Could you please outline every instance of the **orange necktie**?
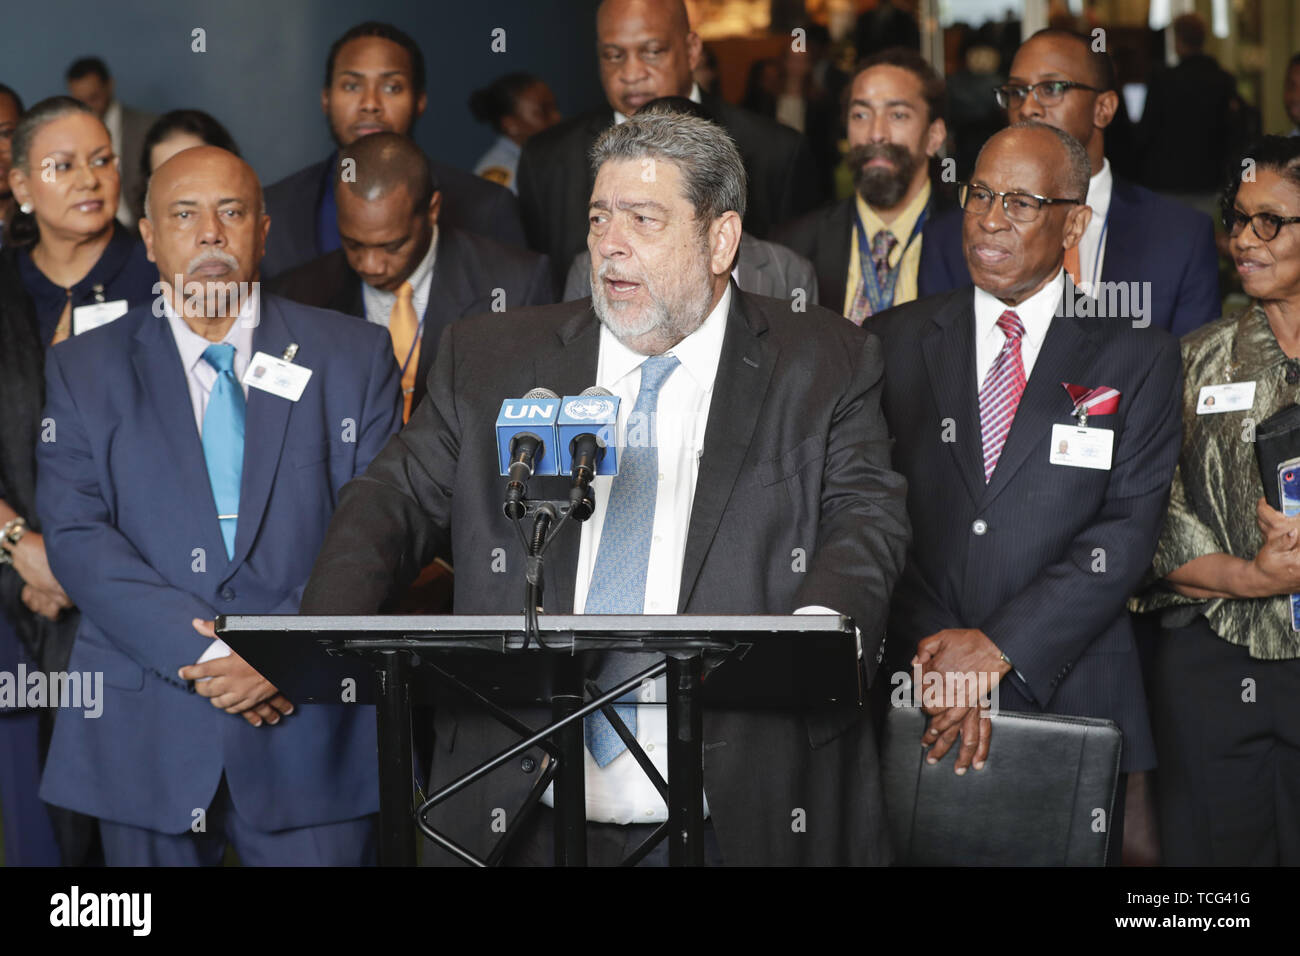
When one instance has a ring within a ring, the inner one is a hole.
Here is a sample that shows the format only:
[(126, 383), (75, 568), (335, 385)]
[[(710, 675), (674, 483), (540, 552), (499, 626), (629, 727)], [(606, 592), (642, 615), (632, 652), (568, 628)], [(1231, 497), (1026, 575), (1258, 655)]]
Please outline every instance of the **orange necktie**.
[(403, 400), (403, 423), (409, 421), (412, 409), (413, 394), (419, 360), (419, 344), (417, 340), (419, 325), (413, 303), (413, 287), (409, 281), (403, 283), (399, 289), (389, 320), (389, 329), (399, 369), (403, 369), (401, 381)]
[(1065, 250), (1064, 267), (1073, 282), (1077, 286), (1080, 284), (1081, 274), (1081, 269), (1079, 252), (1077, 244)]

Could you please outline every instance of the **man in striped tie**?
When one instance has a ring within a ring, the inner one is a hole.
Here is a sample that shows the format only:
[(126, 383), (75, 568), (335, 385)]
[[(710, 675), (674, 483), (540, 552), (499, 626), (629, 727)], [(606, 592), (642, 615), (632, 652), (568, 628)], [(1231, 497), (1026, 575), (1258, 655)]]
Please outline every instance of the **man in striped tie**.
[[(999, 708), (1109, 718), (1123, 730), (1123, 771), (1151, 767), (1154, 752), (1135, 644), (1125, 604), (1150, 563), (1170, 486), (1180, 438), (1178, 343), (1166, 333), (1115, 315), (1101, 317), (1067, 280), (1062, 263), (1087, 229), (1089, 164), (1084, 148), (1070, 135), (1045, 124), (1020, 122), (987, 141), (969, 182), (960, 187), (965, 258), (975, 285), (901, 306), (874, 320), (886, 348), (885, 412), (896, 441), (896, 464), (909, 480), (909, 513), (916, 533), (908, 567), (892, 601), (890, 666), (920, 675), (973, 676), (977, 686), (996, 688)], [(980, 719), (982, 703), (946, 697), (926, 707), (932, 718), (922, 740), (935, 764), (956, 744), (955, 771), (982, 770), (990, 750), (990, 721)], [(1097, 836), (1118, 848), (1121, 805)]]

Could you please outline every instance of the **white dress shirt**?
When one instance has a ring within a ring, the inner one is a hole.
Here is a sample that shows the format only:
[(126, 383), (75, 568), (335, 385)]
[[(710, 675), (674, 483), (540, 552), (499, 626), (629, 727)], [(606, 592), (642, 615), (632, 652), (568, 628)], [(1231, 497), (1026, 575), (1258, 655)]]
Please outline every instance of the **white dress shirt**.
[(1095, 295), (1096, 283), (1100, 280), (1104, 263), (1107, 219), (1113, 188), (1113, 177), (1108, 160), (1104, 160), (1101, 170), (1090, 178), (1087, 203), (1092, 210), (1092, 217), (1079, 244), (1081, 283), (1085, 292)]
[[(204, 416), (212, 388), (217, 378), (217, 371), (202, 357), (205, 350), (214, 343), (193, 331), (175, 311), (170, 300), (163, 298), (165, 315), (175, 340), (184, 371), (198, 431), (202, 434)], [(255, 292), (243, 302), (239, 316), (222, 339), (222, 343), (235, 345), (233, 369), (247, 399), (248, 387), (242, 381), (253, 354), (252, 342), (254, 330), (258, 323), (260, 302)]]
[[(436, 224), (432, 233), (428, 250), (408, 279), (413, 288), (413, 305), (422, 333), (423, 318), (429, 297), (438, 241), (438, 232)], [(396, 302), (396, 293), (383, 291), (362, 282), (362, 292), (365, 315), (368, 322), (388, 328), (392, 310)]]
[[(1044, 287), (1012, 309), (1020, 319), (1025, 331), (1021, 341), (1021, 355), (1027, 382), (1031, 373), (1051, 321), (1060, 304), (1064, 289), (1064, 270), (1062, 269)], [(977, 388), (981, 388), (1006, 340), (1004, 333), (997, 326), (997, 320), (1010, 307), (988, 292), (976, 287), (974, 294)]]
[[(730, 284), (702, 326), (668, 352), (681, 361), (660, 388), (654, 429), (658, 442), (659, 476), (644, 597), (643, 614), (673, 614), (677, 612), (682, 568), (699, 465), (732, 294)], [(666, 805), (629, 751), (623, 753), (602, 769), (584, 747), (585, 782), (588, 820), (608, 823), (660, 823), (667, 819)], [(620, 398), (618, 429), (621, 446), (640, 386), (640, 366), (647, 358), (623, 345), (606, 327), (601, 327), (596, 383)], [(613, 476), (598, 476), (591, 482), (597, 504), (592, 516), (582, 527), (574, 599), (574, 613), (583, 613), (598, 550)], [(666, 781), (667, 777), (667, 716), (663, 701), (638, 704), (636, 739)], [(641, 700), (654, 700), (654, 685), (644, 687)], [(550, 789), (542, 800), (551, 806)]]

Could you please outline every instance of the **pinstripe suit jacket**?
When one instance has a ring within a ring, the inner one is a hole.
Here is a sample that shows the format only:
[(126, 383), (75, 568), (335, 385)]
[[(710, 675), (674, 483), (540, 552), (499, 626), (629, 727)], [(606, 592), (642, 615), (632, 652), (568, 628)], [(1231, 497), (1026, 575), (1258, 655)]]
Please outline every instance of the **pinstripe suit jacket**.
[[(999, 705), (1006, 709), (1109, 718), (1124, 731), (1123, 771), (1153, 767), (1155, 758), (1133, 630), (1124, 605), (1150, 565), (1166, 505), (1181, 438), (1181, 365), (1177, 341), (1158, 328), (1135, 328), (1124, 318), (1079, 318), (1080, 308), (1060, 309), (1052, 319), (991, 481), (984, 483), (975, 362), (973, 286), (909, 303), (880, 314), (870, 324), (884, 345), (886, 372), (882, 406), (895, 441), (894, 467), (908, 478), (908, 508), (914, 531), (907, 567), (892, 602), (887, 660), (904, 669), (919, 640), (944, 628), (981, 628), (1014, 664), (1015, 671), (1003, 685)], [(1074, 421), (1065, 383), (1118, 388), (1122, 396), (1115, 414), (1089, 417), (1089, 426), (1114, 430), (1113, 467), (1106, 471), (1049, 464), (1052, 426)], [(1065, 297), (1080, 296), (1068, 282)]]

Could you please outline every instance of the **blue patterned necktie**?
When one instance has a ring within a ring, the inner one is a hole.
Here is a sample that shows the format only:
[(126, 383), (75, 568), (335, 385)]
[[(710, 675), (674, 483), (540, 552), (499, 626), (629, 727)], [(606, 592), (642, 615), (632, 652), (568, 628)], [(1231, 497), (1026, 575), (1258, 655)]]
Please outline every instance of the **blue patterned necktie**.
[[(644, 610), (646, 578), (655, 512), (659, 468), (655, 420), (660, 388), (680, 363), (673, 355), (650, 356), (642, 363), (639, 393), (628, 420), (626, 444), (619, 459), (619, 472), (612, 482), (598, 549), (584, 610), (588, 614), (641, 614)], [(602, 768), (627, 749), (607, 719), (599, 711), (584, 720), (584, 740), (598, 766)], [(618, 703), (614, 709), (633, 735), (636, 731), (636, 706)]]
[(217, 371), (217, 378), (212, 388), (203, 420), (202, 443), (209, 477), (228, 558), (233, 558), (242, 472), (245, 430), (245, 397), (233, 370), (235, 347), (229, 344), (213, 344), (204, 351), (203, 359)]

